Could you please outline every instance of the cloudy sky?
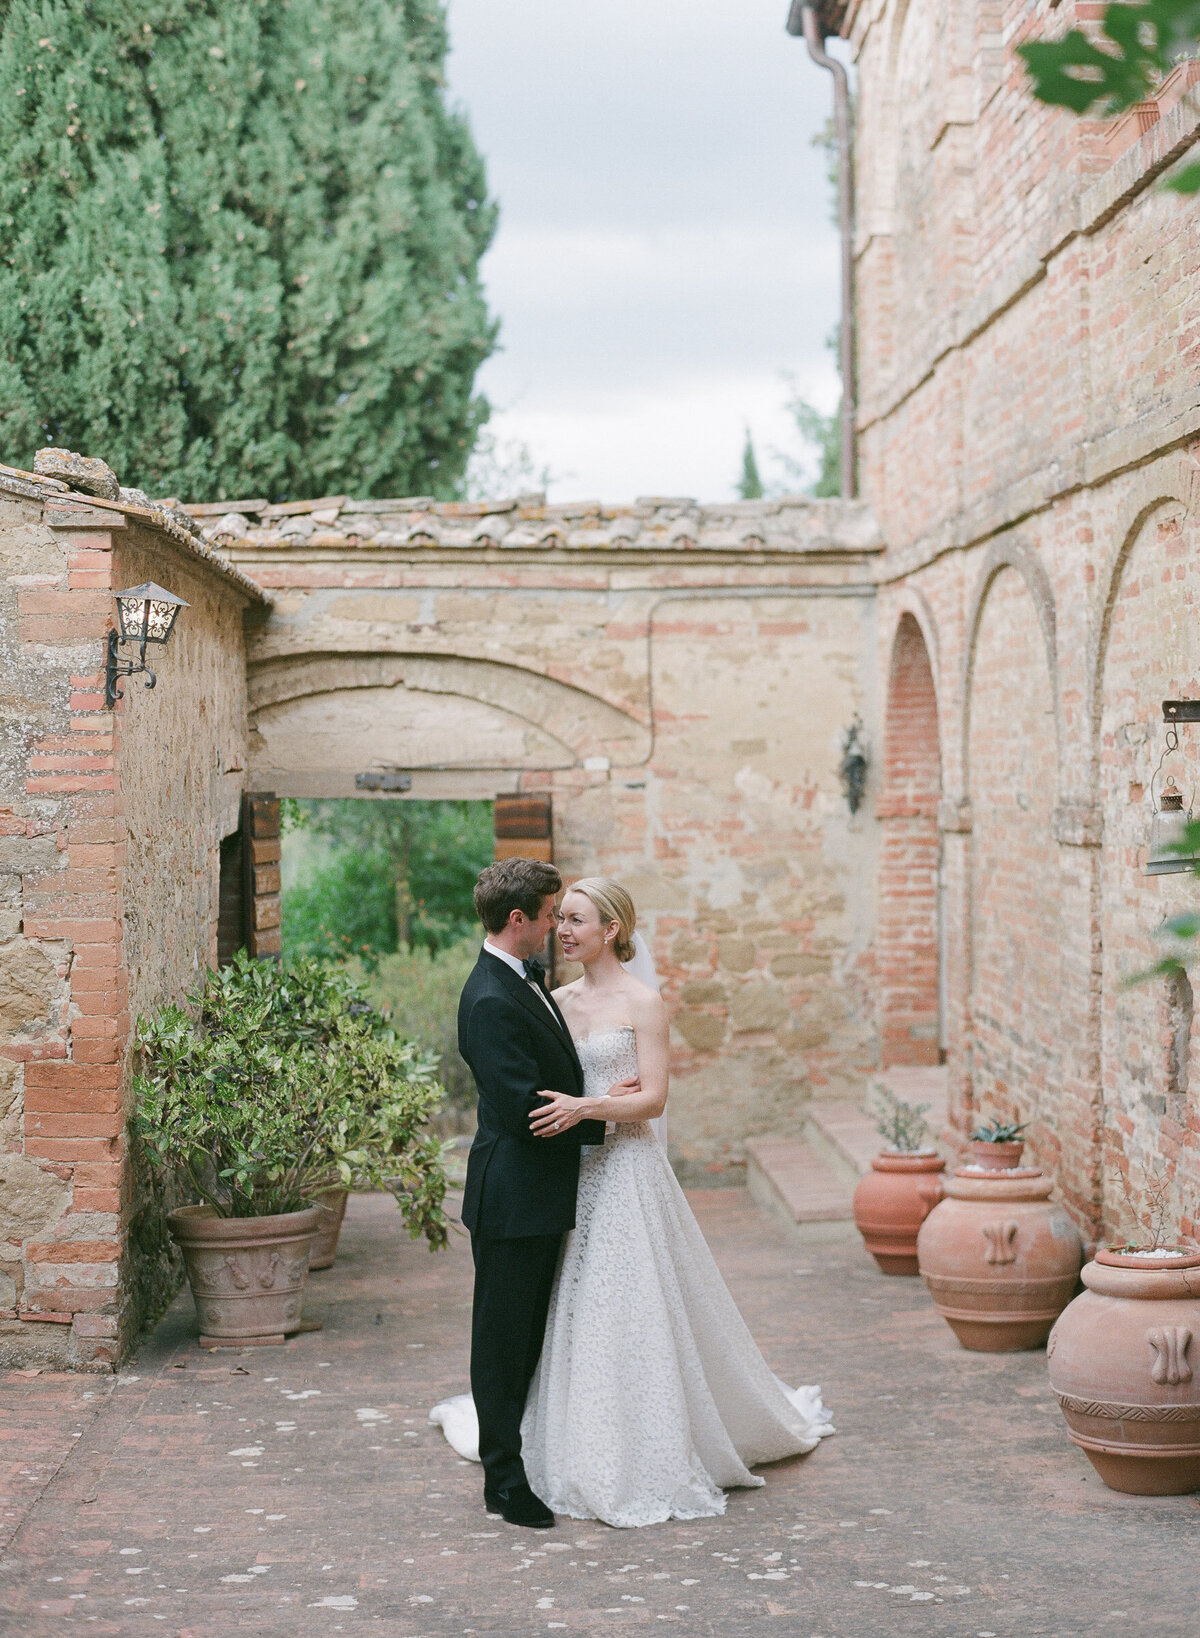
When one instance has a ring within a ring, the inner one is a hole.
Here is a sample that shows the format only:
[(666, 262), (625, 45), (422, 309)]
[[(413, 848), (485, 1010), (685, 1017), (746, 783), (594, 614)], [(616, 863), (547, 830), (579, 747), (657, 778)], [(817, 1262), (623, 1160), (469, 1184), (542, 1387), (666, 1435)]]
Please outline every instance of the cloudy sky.
[(500, 230), (484, 267), (490, 301), (502, 324), (501, 349), (482, 371), (479, 383), (497, 409), (492, 425), (502, 448), (522, 441), (551, 473), (551, 498), (629, 500), (642, 493), (729, 499), (740, 469), (744, 427), (750, 425), (767, 477), (772, 447), (801, 451), (783, 407), (790, 373), (803, 394), (828, 411), (837, 401), (836, 372), (824, 342), (836, 320), (838, 255), (823, 153), (810, 145), (832, 108), (829, 77), (809, 63), (803, 43), (784, 32), (784, 0), (450, 0), (452, 95), (467, 108), (501, 211)]

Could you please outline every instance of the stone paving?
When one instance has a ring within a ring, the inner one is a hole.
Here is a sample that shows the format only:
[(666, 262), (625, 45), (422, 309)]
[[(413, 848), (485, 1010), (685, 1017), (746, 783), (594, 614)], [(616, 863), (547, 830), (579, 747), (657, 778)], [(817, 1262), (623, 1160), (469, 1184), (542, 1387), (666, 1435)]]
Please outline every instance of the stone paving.
[(405, 1238), (392, 1202), (380, 1196), (353, 1199), (336, 1269), (313, 1277), (307, 1311), (326, 1327), (278, 1349), (201, 1353), (189, 1299), (183, 1295), (120, 1378), (7, 1375), (0, 1388), (0, 1634), (31, 1638), (77, 1628), (97, 1634), (216, 1638), (243, 1631), (293, 1638), (372, 1632), (388, 1638), (509, 1638), (667, 1629), (698, 1638), (942, 1638), (1017, 1638), (1196, 1633), (1200, 1501), (1122, 1497), (1105, 1489), (1066, 1439), (1039, 1354), (988, 1357), (961, 1352), (915, 1280), (884, 1279), (855, 1243), (798, 1245), (736, 1189), (693, 1194), (701, 1224), (768, 1359), (786, 1380), (821, 1381), (840, 1431), (810, 1456), (769, 1469), (765, 1489), (732, 1493), (724, 1518), (627, 1531), (565, 1520), (546, 1534), (511, 1529), (482, 1511), (480, 1469), (460, 1462), (426, 1421), (429, 1405), (465, 1384), (471, 1260), (464, 1240), (437, 1258)]

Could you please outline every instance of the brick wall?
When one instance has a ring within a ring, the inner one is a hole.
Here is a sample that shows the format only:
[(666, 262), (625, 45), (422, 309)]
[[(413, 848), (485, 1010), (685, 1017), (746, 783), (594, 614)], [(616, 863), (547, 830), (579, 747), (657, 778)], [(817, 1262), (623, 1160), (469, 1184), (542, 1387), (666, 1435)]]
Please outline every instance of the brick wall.
[[(10, 694), (0, 775), (0, 855), (4, 893), (0, 967), (0, 1358), (102, 1368), (114, 1362), (163, 1284), (145, 1262), (162, 1251), (161, 1223), (135, 1197), (126, 1134), (132, 1020), (137, 1011), (179, 994), (210, 954), (216, 888), (215, 853), (232, 795), (235, 825), (246, 730), (241, 612), (254, 593), (164, 531), (19, 474), (0, 482), (0, 550), (5, 566), (0, 636)], [(149, 695), (131, 683), (114, 713), (104, 706), (102, 661), (114, 590), (132, 577), (157, 579), (192, 601), (160, 662), (161, 686)]]
[[(1123, 982), (1153, 959), (1162, 914), (1197, 899), (1191, 878), (1143, 876), (1151, 772), (1162, 748), (1161, 698), (1200, 693), (1193, 598), (1200, 422), (1195, 380), (1200, 331), (1200, 214), (1154, 185), (1163, 168), (1194, 149), (1200, 127), (1195, 65), (1184, 65), (1164, 88), (1149, 131), (1080, 121), (1032, 101), (1013, 45), (1069, 26), (1083, 7), (933, 4), (921, 6), (851, 4), (844, 27), (857, 57), (861, 462), (865, 493), (889, 547), (880, 574), (880, 634), (886, 645), (905, 611), (918, 619), (933, 666), (942, 750), (945, 1023), (954, 1123), (960, 1132), (982, 1112), (1029, 1117), (1032, 1154), (1053, 1173), (1064, 1201), (1089, 1234), (1127, 1231), (1124, 1176), (1140, 1211), (1161, 1176), (1169, 1187), (1173, 1231), (1192, 1232), (1200, 1154), (1186, 993)], [(886, 817), (879, 953), (886, 1053), (891, 924)], [(908, 699), (894, 690), (887, 704), (886, 742), (907, 732)], [(1184, 729), (1179, 783), (1197, 783), (1199, 736)], [(914, 903), (909, 936), (923, 938), (929, 911)]]

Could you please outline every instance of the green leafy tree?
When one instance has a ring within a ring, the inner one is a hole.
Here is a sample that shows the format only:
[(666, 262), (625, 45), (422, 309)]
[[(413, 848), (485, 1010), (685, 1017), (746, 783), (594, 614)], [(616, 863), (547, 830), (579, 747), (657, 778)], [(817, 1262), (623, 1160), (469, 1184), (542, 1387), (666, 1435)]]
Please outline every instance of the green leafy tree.
[[(1072, 29), (1056, 42), (1028, 42), (1018, 47), (1032, 79), (1034, 96), (1048, 105), (1067, 107), (1079, 116), (1091, 113), (1112, 116), (1153, 95), (1156, 86), (1181, 58), (1194, 56), (1200, 43), (1200, 0), (1149, 0), (1142, 5), (1113, 0), (1104, 9), (1099, 25), (1099, 39), (1081, 29)], [(1183, 194), (1200, 192), (1200, 163), (1192, 163), (1171, 176), (1164, 185)]]
[(764, 496), (765, 490), (759, 471), (752, 437), (748, 427), (745, 432), (745, 439), (742, 460), (742, 470), (737, 486), (737, 493), (742, 500), (760, 499)]
[(477, 271), (495, 226), (482, 166), (463, 116), (447, 107), (442, 70), (448, 40), (438, 0), (106, 0), (8, 0), (0, 9), (0, 438), (7, 459), (28, 459), (47, 441), (105, 457), (129, 484), (187, 496), (454, 493), (488, 405), (472, 391), (476, 369), (495, 343)]
[(492, 859), (493, 843), (491, 803), (458, 801), (371, 801), (350, 799), (288, 802), (285, 821), (290, 829), (304, 829), (334, 844), (326, 862), (284, 896), (283, 935), (287, 950), (312, 954), (355, 954), (371, 965), (380, 953), (423, 946), (432, 953), (470, 934), (475, 928), (473, 889), (478, 872)]
[[(841, 448), (840, 409), (825, 415), (797, 392), (787, 402), (787, 410), (792, 417), (801, 440), (807, 445), (817, 461), (817, 475), (807, 491), (816, 498), (837, 497), (841, 492)], [(808, 467), (793, 458), (783, 455), (781, 462), (794, 479), (807, 477)]]

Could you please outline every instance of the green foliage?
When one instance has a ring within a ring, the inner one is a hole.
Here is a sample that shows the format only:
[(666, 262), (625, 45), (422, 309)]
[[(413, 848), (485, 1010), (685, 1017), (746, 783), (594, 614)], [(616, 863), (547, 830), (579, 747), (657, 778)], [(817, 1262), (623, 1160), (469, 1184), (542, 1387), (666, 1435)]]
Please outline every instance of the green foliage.
[(1200, 163), (1192, 163), (1182, 168), (1164, 180), (1162, 185), (1165, 189), (1187, 195), (1200, 192)]
[(334, 844), (325, 863), (284, 895), (283, 918), (285, 949), (292, 953), (358, 956), (372, 966), (381, 953), (421, 946), (433, 952), (462, 939), (475, 930), (473, 890), (477, 874), (493, 857), (491, 803), (460, 801), (321, 800), (289, 801), (285, 806), (285, 829), (303, 829)]
[(764, 496), (765, 490), (759, 473), (755, 451), (750, 431), (746, 428), (742, 461), (742, 471), (737, 486), (737, 493), (742, 500), (760, 499)]
[(47, 441), (105, 457), (128, 484), (190, 496), (453, 493), (488, 405), (473, 395), (474, 373), (495, 342), (477, 271), (495, 226), (481, 162), (463, 117), (446, 106), (442, 66), (448, 42), (439, 0), (121, 0), (8, 0), (0, 15), (0, 447), (25, 462)]
[[(1049, 105), (1066, 107), (1078, 115), (1091, 113), (1112, 116), (1153, 95), (1156, 86), (1180, 58), (1194, 55), (1200, 38), (1200, 0), (1149, 0), (1143, 4), (1129, 4), (1122, 0), (1111, 0), (1100, 20), (1101, 45), (1082, 29), (1072, 29), (1057, 42), (1031, 41), (1016, 48), (1026, 63), (1036, 98)], [(1200, 192), (1200, 165), (1192, 164), (1178, 172), (1163, 185), (1181, 193)]]
[(818, 470), (815, 482), (811, 480), (811, 463), (779, 452), (778, 459), (788, 478), (794, 485), (808, 485), (807, 492), (815, 498), (837, 497), (841, 492), (841, 443), (840, 410), (824, 415), (795, 389), (785, 406), (792, 418), (802, 441), (818, 459)]
[(440, 1079), (446, 1091), (450, 1123), (456, 1131), (469, 1127), (474, 1110), (475, 1089), (473, 1080), (457, 1049), (457, 1014), (459, 995), (478, 956), (480, 939), (476, 936), (431, 952), (421, 947), (382, 956), (373, 971), (363, 977), (368, 996), (399, 1032), (420, 1042), (438, 1060)]
[(525, 494), (545, 493), (558, 478), (548, 464), (538, 464), (528, 443), (516, 438), (502, 439), (485, 427), (476, 438), (465, 475), (460, 485), (462, 497), (467, 500), (486, 501), (516, 498)]
[[(1168, 953), (1150, 968), (1127, 976), (1123, 981), (1124, 987), (1132, 987), (1152, 979), (1186, 972), (1189, 963), (1190, 949), (1200, 935), (1200, 911), (1188, 911), (1164, 919), (1156, 929), (1155, 936), (1168, 946)], [(1200, 820), (1189, 820), (1174, 842), (1165, 844), (1164, 851), (1175, 852), (1184, 857), (1200, 857)], [(1191, 873), (1200, 878), (1200, 865), (1193, 865)]]
[(383, 952), (396, 949), (396, 894), (390, 858), (379, 849), (364, 852), (339, 847), (328, 854), (326, 862), (283, 893), (283, 922), (284, 952), (289, 956), (309, 955), (326, 958), (357, 957), (370, 970)]
[(392, 1190), (414, 1238), (423, 1234), (434, 1249), (446, 1243), (447, 1230), (442, 1208), (446, 1185), (439, 1144), (425, 1130), (442, 1094), (431, 1057), (393, 1031), (344, 970), (309, 959), (282, 966), (250, 960), (242, 951), (231, 966), (210, 973), (189, 1000), (191, 1013), (173, 1004), (139, 1023), (135, 1129), (143, 1151), (160, 1180), (172, 1179), (223, 1217), (263, 1216), (299, 1209), (324, 1188), (355, 1185)]
[(882, 1108), (876, 1122), (876, 1129), (884, 1139), (888, 1149), (902, 1153), (921, 1153), (924, 1140), (928, 1133), (928, 1124), (923, 1115), (929, 1104), (915, 1105), (903, 1100), (886, 1088), (881, 1087), (877, 1095)]
[(1020, 1141), (1029, 1123), (1003, 1123), (996, 1119), (990, 1122), (980, 1124), (970, 1134), (970, 1142), (1007, 1143)]

